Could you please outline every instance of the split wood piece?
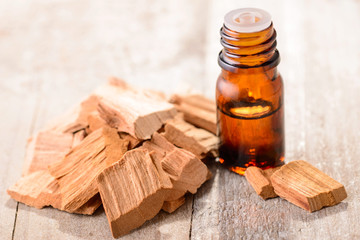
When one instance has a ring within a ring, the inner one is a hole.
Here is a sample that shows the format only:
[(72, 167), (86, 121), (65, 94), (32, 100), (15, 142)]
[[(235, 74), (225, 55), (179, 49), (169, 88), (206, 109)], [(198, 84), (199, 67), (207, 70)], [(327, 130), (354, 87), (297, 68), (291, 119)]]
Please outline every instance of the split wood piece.
[(347, 197), (347, 195), (344, 186), (307, 162), (302, 160), (298, 160), (289, 163), (283, 166), (270, 177), (271, 181), (275, 191), (279, 196), (304, 209), (310, 212), (317, 211), (324, 207), (336, 205)]
[(87, 132), (89, 135), (92, 131), (93, 132), (98, 129), (108, 125), (104, 119), (100, 117), (100, 115), (97, 111), (90, 113), (87, 120), (88, 124)]
[(279, 167), (275, 168), (271, 168), (264, 170), (260, 168), (253, 166), (247, 168), (245, 172), (245, 176), (247, 180), (253, 188), (257, 194), (265, 200), (265, 199), (277, 197), (277, 195), (275, 192), (270, 180), (271, 175), (277, 170), (279, 169)]
[(189, 193), (196, 194), (197, 190), (207, 179), (209, 171), (204, 163), (203, 163), (191, 153), (184, 150), (180, 150), (171, 152), (165, 156), (162, 161), (162, 166), (165, 172), (167, 172), (170, 176), (170, 178), (173, 182), (173, 188), (177, 190), (181, 190), (191, 192)]
[(186, 122), (182, 118), (176, 117), (173, 119), (171, 119), (166, 122), (165, 127), (164, 137), (169, 141), (175, 145), (191, 152), (197, 156), (198, 158), (202, 159), (208, 156), (212, 157), (216, 157), (218, 154), (217, 147), (218, 141), (218, 137), (208, 131), (196, 127)]
[(69, 133), (62, 133), (47, 131), (41, 131), (33, 137), (29, 139), (27, 147), (25, 160), (22, 174), (23, 176), (27, 175), (36, 171), (43, 170), (47, 169), (49, 165), (62, 160), (65, 155), (69, 152), (72, 146), (73, 142), (73, 134)]
[(176, 94), (172, 96), (171, 97), (170, 102), (177, 104), (185, 103), (208, 111), (216, 113), (216, 105), (215, 101), (213, 101), (207, 98), (202, 95), (197, 95), (197, 94), (185, 96), (176, 95)]
[(120, 93), (114, 88), (108, 88), (108, 92), (101, 97), (98, 110), (101, 116), (110, 126), (118, 129), (118, 131), (128, 133), (138, 139), (149, 139), (153, 133), (160, 129), (167, 120), (174, 117), (177, 111), (173, 106), (165, 101), (160, 101), (157, 99), (129, 91), (125, 91)]
[(146, 146), (142, 146), (137, 149), (144, 149), (150, 152), (151, 157), (157, 169), (164, 186), (163, 187), (166, 192), (166, 196), (165, 201), (174, 201), (185, 195), (186, 191), (182, 190), (175, 189), (169, 175), (163, 170), (162, 165), (162, 160), (166, 153), (164, 152), (157, 152), (152, 150), (154, 146), (152, 147), (146, 147), (147, 144), (144, 145)]
[(197, 190), (207, 179), (209, 171), (205, 164), (193, 154), (186, 150), (178, 148), (169, 142), (162, 136), (158, 133), (154, 133), (151, 142), (147, 141), (142, 146), (150, 151), (154, 151), (159, 157), (163, 157), (161, 163), (163, 169), (169, 176), (172, 181), (173, 185), (174, 194), (176, 195), (176, 198), (169, 196), (169, 199), (174, 200), (180, 197), (181, 192), (186, 192), (188, 191), (194, 194)]
[(73, 135), (72, 148), (73, 148), (80, 144), (82, 140), (86, 137), (86, 132), (83, 128), (82, 130), (80, 130), (74, 133)]
[(217, 127), (216, 120), (216, 110), (215, 112), (216, 107), (215, 103), (203, 97), (197, 95), (196, 97), (192, 96), (185, 97), (181, 97), (177, 96), (173, 97), (173, 102), (176, 106), (177, 110), (184, 113), (184, 120), (196, 126), (204, 129), (216, 134)]
[(73, 212), (83, 205), (99, 192), (96, 185), (96, 178), (102, 170), (119, 160), (128, 149), (128, 141), (120, 139), (116, 130), (116, 129), (105, 127), (97, 130), (89, 135), (76, 147), (70, 151), (62, 161), (54, 164), (49, 167), (50, 172), (58, 181), (61, 189), (62, 201), (61, 208), (69, 212)]
[[(95, 131), (100, 128), (104, 127), (109, 126), (104, 119), (101, 118), (99, 113), (97, 112), (92, 112), (88, 117), (88, 123), (89, 125), (87, 129), (87, 133), (90, 134), (90, 133)], [(127, 133), (123, 132), (119, 132), (120, 139), (129, 140), (129, 150), (134, 148), (142, 141), (132, 136)]]
[(23, 177), (13, 186), (8, 189), (7, 192), (12, 198), (29, 206), (37, 208), (41, 208), (52, 205), (56, 207), (60, 206), (61, 199), (61, 195), (57, 192), (58, 188), (57, 181), (50, 174), (47, 170), (42, 170), (30, 174)]
[(99, 101), (99, 97), (94, 95), (90, 95), (90, 96), (80, 103), (80, 105), (75, 107), (71, 111), (56, 119), (48, 126), (44, 129), (61, 133), (74, 133), (82, 129), (85, 129), (88, 125), (88, 116), (93, 112), (97, 110), (98, 105)]
[(89, 200), (83, 205), (79, 208), (74, 211), (74, 213), (79, 214), (87, 215), (91, 215), (99, 208), (102, 203), (101, 198), (99, 193), (98, 193)]
[(135, 148), (142, 142), (141, 140), (136, 138), (132, 136), (127, 133), (123, 132), (118, 132), (119, 136), (122, 140), (125, 140), (129, 141), (128, 150), (134, 149)]
[(111, 230), (113, 236), (116, 238), (128, 233), (132, 230), (140, 226), (146, 221), (154, 217), (162, 208), (167, 193), (163, 190), (164, 185), (157, 169), (148, 151), (141, 149), (134, 149), (126, 153), (121, 160), (104, 170), (97, 178), (98, 186), (105, 211)]
[(169, 201), (165, 201), (162, 207), (162, 210), (167, 211), (165, 212), (171, 213), (178, 209), (181, 206), (185, 203), (185, 196), (183, 196), (175, 200)]
[[(61, 198), (60, 189), (57, 180), (46, 170), (41, 170), (30, 174), (23, 177), (13, 186), (8, 189), (7, 192), (11, 197), (17, 201), (25, 204), (32, 207), (38, 208), (42, 208), (47, 206), (51, 206), (61, 210)], [(89, 215), (93, 214), (96, 209), (101, 205), (101, 200), (99, 195), (96, 195), (82, 206), (74, 212), (76, 213)]]

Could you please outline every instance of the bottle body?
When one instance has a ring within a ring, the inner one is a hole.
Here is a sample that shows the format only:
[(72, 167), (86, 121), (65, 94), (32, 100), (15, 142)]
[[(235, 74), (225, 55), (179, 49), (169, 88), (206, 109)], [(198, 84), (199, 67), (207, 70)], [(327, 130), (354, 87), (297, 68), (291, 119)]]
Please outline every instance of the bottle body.
[(265, 168), (283, 165), (285, 148), (284, 145), (284, 113), (283, 82), (281, 76), (274, 68), (266, 72), (249, 73), (245, 72), (236, 74), (223, 70), (218, 79), (217, 84), (216, 94), (218, 129), (218, 135), (220, 139), (219, 150), (220, 162), (229, 169), (239, 174), (243, 174), (247, 167), (254, 166)]
[(220, 139), (219, 148), (219, 162), (236, 173), (243, 175), (247, 167), (256, 166), (264, 169), (283, 165), (285, 152), (284, 141), (284, 98), (283, 81), (277, 69), (280, 59), (279, 53), (276, 47), (276, 33), (268, 13), (259, 9), (239, 9), (229, 12), (225, 17), (225, 22), (220, 32), (223, 49), (219, 55), (218, 62), (222, 70), (217, 82), (216, 93), (218, 135)]

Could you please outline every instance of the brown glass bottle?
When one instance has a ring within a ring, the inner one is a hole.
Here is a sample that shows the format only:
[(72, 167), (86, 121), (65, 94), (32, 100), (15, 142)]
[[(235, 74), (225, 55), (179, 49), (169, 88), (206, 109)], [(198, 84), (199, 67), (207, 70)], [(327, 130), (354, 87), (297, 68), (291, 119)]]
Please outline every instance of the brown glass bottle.
[(269, 26), (258, 32), (239, 32), (229, 29), (225, 24), (221, 29), (221, 43), (224, 48), (219, 55), (218, 61), (222, 71), (217, 81), (216, 94), (218, 134), (220, 138), (219, 152), (220, 156), (220, 163), (236, 173), (243, 175), (247, 167), (256, 166), (264, 169), (281, 165), (284, 161), (284, 114), (283, 81), (277, 70), (277, 66), (280, 61), (279, 53), (276, 48), (276, 33), (271, 22)]

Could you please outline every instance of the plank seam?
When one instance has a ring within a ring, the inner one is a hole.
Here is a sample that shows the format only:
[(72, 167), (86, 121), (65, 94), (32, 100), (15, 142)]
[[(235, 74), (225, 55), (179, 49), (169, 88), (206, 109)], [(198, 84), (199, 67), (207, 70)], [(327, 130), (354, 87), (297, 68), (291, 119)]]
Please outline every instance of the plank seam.
[(13, 226), (12, 235), (11, 239), (14, 240), (15, 233), (15, 229), (17, 220), (17, 216), (18, 212), (19, 202), (17, 202), (15, 214), (14, 222)]
[(191, 239), (192, 228), (193, 216), (194, 212), (194, 208), (195, 196), (193, 196), (192, 201), (192, 208), (191, 215), (190, 224), (189, 235), (189, 239)]
[[(32, 136), (34, 132), (36, 121), (37, 123), (38, 115), (40, 110), (41, 94), (41, 87), (43, 84), (43, 82), (40, 78), (40, 83), (37, 89), (36, 88), (37, 92), (36, 96), (37, 98), (35, 104), (33, 115), (32, 120), (31, 118), (31, 123), (28, 136)], [(19, 202), (17, 202), (16, 208), (14, 221), (12, 233), (12, 238), (10, 239), (14, 240), (17, 221), (18, 212), (19, 206)], [(26, 151), (25, 154), (26, 156)], [(24, 158), (26, 157), (25, 155)]]

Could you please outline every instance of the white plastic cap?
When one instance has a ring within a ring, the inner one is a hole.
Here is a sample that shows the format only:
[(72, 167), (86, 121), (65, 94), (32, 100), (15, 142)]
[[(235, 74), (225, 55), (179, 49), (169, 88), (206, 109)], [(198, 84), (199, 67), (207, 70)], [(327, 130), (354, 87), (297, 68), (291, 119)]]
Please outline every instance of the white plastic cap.
[(269, 27), (271, 23), (271, 15), (267, 12), (261, 9), (255, 8), (242, 8), (231, 11), (225, 15), (224, 22), (225, 26), (231, 30), (236, 32), (245, 33), (258, 32), (263, 30)]

